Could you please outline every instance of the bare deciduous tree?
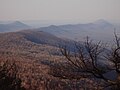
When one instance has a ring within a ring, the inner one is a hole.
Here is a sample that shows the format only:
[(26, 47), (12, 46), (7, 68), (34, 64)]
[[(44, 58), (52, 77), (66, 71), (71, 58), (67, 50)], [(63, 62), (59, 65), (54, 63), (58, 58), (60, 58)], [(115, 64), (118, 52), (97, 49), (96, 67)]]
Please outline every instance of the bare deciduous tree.
[[(75, 46), (75, 50), (73, 51), (68, 50), (68, 48), (64, 47), (60, 48), (61, 51), (63, 55), (69, 63), (73, 69), (74, 68), (77, 69), (79, 72), (84, 73), (88, 73), (92, 75), (97, 78), (104, 80), (108, 84), (107, 87), (109, 87), (109, 86), (115, 89), (116, 90), (118, 90), (120, 87), (120, 37), (119, 39), (116, 33), (114, 33), (115, 37), (115, 42), (116, 40), (115, 47), (109, 50), (106, 49), (104, 44), (100, 42), (96, 43), (92, 43), (94, 42), (87, 37), (86, 41), (81, 45), (81, 44), (76, 43)], [(114, 70), (117, 74), (117, 76), (115, 80), (112, 80), (104, 75), (113, 70)], [(108, 67), (108, 64), (100, 63), (101, 60), (104, 60), (109, 61), (110, 65)], [(106, 55), (106, 56), (104, 59), (105, 53)], [(109, 54), (106, 53), (108, 53), (109, 51)], [(103, 64), (105, 65), (102, 65)]]

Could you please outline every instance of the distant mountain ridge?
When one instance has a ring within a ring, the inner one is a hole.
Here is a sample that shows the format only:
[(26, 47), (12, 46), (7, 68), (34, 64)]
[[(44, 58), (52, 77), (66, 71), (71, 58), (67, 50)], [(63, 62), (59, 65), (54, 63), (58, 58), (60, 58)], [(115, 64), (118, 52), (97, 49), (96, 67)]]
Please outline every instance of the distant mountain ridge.
[[(113, 38), (113, 36), (114, 28), (115, 28), (113, 24), (109, 23), (108, 21), (102, 20), (98, 20), (96, 21), (91, 23), (83, 24), (75, 24), (71, 25), (73, 24), (61, 25), (57, 26), (53, 25), (46, 27), (39, 28), (36, 30), (41, 31), (42, 31), (50, 33), (57, 36), (58, 37), (62, 38), (66, 38), (74, 40), (80, 40), (86, 37), (87, 36), (91, 37), (92, 39), (101, 40), (108, 40), (112, 38)], [(119, 29), (118, 31), (120, 31)]]
[[(113, 40), (114, 27), (115, 28), (116, 28), (117, 33), (120, 33), (120, 27), (117, 26), (117, 27), (105, 20), (101, 19), (99, 20), (98, 20), (94, 22), (83, 24), (71, 24), (61, 25), (55, 26), (57, 25), (51, 25), (46, 27), (42, 27), (35, 29), (37, 28), (32, 29), (34, 32), (34, 30), (37, 31), (41, 31), (49, 33), (56, 36), (60, 38), (69, 39), (80, 41), (84, 39), (87, 35), (88, 36), (93, 39), (99, 41), (97, 40), (108, 41)], [(29, 29), (31, 29), (31, 27), (21, 22), (17, 21), (15, 21), (15, 22), (7, 24), (0, 24), (0, 32), (10, 32), (22, 30)]]
[(0, 24), (0, 32), (10, 32), (17, 31), (25, 29), (27, 29), (31, 28), (31, 27), (19, 21), (17, 21), (7, 24)]

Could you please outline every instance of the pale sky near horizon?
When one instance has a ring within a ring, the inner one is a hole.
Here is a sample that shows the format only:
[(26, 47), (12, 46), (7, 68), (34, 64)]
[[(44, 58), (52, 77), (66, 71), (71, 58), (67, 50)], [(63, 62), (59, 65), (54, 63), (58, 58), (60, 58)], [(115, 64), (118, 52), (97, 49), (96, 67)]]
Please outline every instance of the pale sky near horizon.
[(120, 21), (120, 0), (0, 0), (0, 20), (77, 20), (90, 21), (100, 19), (113, 20)]

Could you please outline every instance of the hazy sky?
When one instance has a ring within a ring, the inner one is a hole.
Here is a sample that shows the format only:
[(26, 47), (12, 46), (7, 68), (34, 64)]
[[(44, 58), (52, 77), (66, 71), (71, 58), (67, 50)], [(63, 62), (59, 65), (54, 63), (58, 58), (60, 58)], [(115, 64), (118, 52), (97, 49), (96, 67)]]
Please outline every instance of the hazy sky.
[(100, 19), (113, 20), (115, 20), (120, 21), (120, 0), (0, 0), (0, 20), (79, 20), (88, 21)]

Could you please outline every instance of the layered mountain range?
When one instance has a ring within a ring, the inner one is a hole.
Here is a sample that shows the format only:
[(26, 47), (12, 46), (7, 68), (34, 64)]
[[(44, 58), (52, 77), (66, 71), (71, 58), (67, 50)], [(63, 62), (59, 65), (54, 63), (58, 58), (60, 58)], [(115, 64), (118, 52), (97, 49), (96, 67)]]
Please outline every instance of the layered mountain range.
[[(114, 31), (115, 26), (108, 22), (104, 20), (100, 20), (92, 23), (82, 24), (77, 24), (71, 25), (73, 24), (63, 25), (58, 25), (60, 26), (53, 25), (46, 27), (35, 28), (33, 29), (29, 26), (23, 23), (17, 21), (12, 23), (6, 24), (0, 24), (0, 62), (5, 61), (17, 62), (16, 63), (19, 68), (19, 75), (22, 81), (24, 87), (32, 90), (36, 90), (36, 88), (41, 88), (38, 90), (47, 90), (45, 89), (41, 89), (42, 87), (44, 88), (47, 82), (47, 87), (52, 85), (53, 86), (51, 90), (53, 90), (53, 87), (58, 90), (69, 90), (71, 87), (71, 90), (76, 89), (78, 89), (77, 85), (86, 87), (86, 83), (89, 90), (98, 90), (96, 89), (95, 89), (97, 84), (104, 83), (103, 81), (98, 80), (91, 75), (86, 73), (86, 77), (83, 73), (78, 72), (72, 68), (70, 68), (75, 66), (71, 64), (69, 64), (68, 63), (65, 57), (61, 54), (60, 47), (67, 47), (66, 50), (68, 47), (69, 52), (65, 52), (71, 55), (71, 54), (76, 51), (74, 47), (74, 45), (81, 45), (81, 42), (77, 42), (74, 40), (82, 40), (84, 37), (89, 36), (93, 39), (98, 40), (102, 40), (100, 39), (107, 40), (112, 40), (112, 36)], [(104, 76), (109, 78), (111, 79), (116, 78), (116, 72), (112, 72), (104, 74)], [(75, 81), (74, 77), (76, 78), (77, 77), (81, 79)], [(120, 32), (120, 29), (116, 28), (116, 32)], [(65, 89), (57, 89), (59, 85), (61, 87)], [(104, 62), (100, 64), (102, 65), (106, 64), (105, 60)], [(74, 54), (75, 56), (75, 60), (77, 60), (76, 54)], [(67, 78), (64, 78), (65, 75), (68, 75)], [(65, 68), (65, 71), (63, 70), (60, 68)], [(63, 75), (62, 79), (59, 75)], [(64, 64), (65, 64), (69, 66), (64, 66)], [(54, 71), (58, 69), (58, 72)], [(103, 49), (107, 51), (109, 50), (105, 49)], [(84, 52), (86, 52), (85, 49)]]
[(42, 31), (50, 33), (55, 35), (61, 38), (66, 38), (74, 40), (82, 40), (87, 36), (88, 36), (93, 39), (96, 40), (108, 41), (112, 40), (113, 36), (114, 30), (116, 27), (116, 32), (119, 33), (120, 33), (120, 27), (117, 27), (110, 23), (104, 20), (99, 20), (92, 23), (82, 24), (76, 24), (72, 25), (72, 24), (65, 25), (61, 25), (57, 26), (53, 25), (47, 27), (43, 27), (36, 30), (41, 31)]
[[(88, 36), (92, 39), (93, 39), (97, 41), (99, 40), (106, 41), (108, 42), (113, 40), (114, 36), (113, 33), (114, 35), (114, 31), (116, 28), (116, 32), (119, 33), (120, 33), (120, 26), (118, 25), (114, 25), (106, 21), (101, 19), (91, 23), (81, 24), (74, 24), (58, 25), (51, 25), (47, 27), (42, 27), (35, 29), (37, 28), (32, 28), (32, 30), (35, 31), (41, 31), (49, 33), (56, 36), (60, 38), (69, 39), (80, 41), (80, 40), (84, 40), (84, 38)], [(28, 25), (18, 21), (15, 22), (6, 24), (0, 24), (0, 32), (10, 32), (22, 30), (29, 29), (31, 29), (31, 27)]]

